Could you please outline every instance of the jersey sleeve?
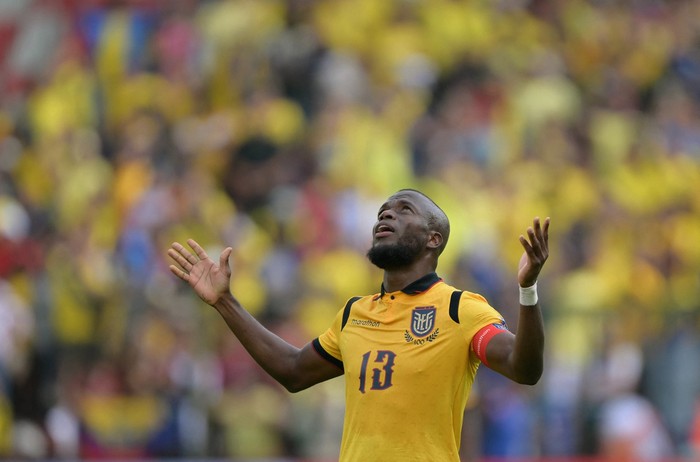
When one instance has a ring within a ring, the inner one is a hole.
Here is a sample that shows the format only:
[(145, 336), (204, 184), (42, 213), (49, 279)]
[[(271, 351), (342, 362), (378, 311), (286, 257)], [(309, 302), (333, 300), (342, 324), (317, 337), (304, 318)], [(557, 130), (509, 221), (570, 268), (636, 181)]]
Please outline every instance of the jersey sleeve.
[(501, 323), (493, 323), (486, 326), (479, 330), (473, 338), (471, 342), (471, 346), (472, 350), (482, 363), (488, 366), (488, 360), (486, 354), (486, 350), (487, 346), (493, 337), (502, 333), (507, 332), (507, 328), (504, 321)]
[(334, 320), (330, 327), (312, 342), (314, 348), (320, 356), (339, 367), (343, 369), (343, 361), (339, 343), (340, 335), (342, 324), (342, 318), (344, 310), (341, 309), (336, 315)]
[(472, 341), (478, 332), (490, 325), (497, 325), (501, 331), (507, 331), (507, 326), (503, 317), (496, 309), (491, 306), (483, 296), (465, 291), (461, 298), (459, 310), (460, 324), (463, 330), (464, 336), (468, 343), (473, 345)]

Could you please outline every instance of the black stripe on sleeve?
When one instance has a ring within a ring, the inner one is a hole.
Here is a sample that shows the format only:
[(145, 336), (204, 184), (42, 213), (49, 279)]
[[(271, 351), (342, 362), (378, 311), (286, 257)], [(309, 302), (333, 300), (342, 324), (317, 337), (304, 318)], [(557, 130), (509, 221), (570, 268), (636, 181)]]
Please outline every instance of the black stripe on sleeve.
[(322, 346), (318, 338), (316, 338), (312, 341), (312, 345), (317, 353), (322, 357), (342, 370), (344, 370), (343, 362), (337, 359), (327, 352)]
[(459, 324), (459, 305), (461, 297), (463, 291), (455, 290), (451, 295), (450, 303), (449, 308), (449, 315), (455, 322)]
[(351, 307), (354, 302), (361, 298), (361, 297), (357, 296), (350, 299), (349, 299), (345, 306), (343, 314), (341, 327), (341, 331), (343, 330), (349, 318)]

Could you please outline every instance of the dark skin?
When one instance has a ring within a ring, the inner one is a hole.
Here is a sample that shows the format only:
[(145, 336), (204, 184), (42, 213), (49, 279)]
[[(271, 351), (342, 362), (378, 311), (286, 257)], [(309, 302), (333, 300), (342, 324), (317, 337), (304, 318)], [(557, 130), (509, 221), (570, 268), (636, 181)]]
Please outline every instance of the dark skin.
[[(290, 392), (297, 392), (342, 374), (342, 370), (318, 355), (309, 342), (301, 348), (295, 347), (267, 329), (246, 311), (230, 291), (231, 269), (229, 259), (233, 248), (228, 247), (222, 251), (218, 263), (212, 260), (196, 241), (188, 238), (187, 243), (192, 252), (179, 243), (174, 242), (168, 252), (174, 263), (170, 267), (171, 272), (190, 285), (201, 299), (215, 308), (241, 343), (260, 366)], [(384, 270), (383, 283), (386, 292), (394, 292), (436, 269), (439, 255), (449, 233), (449, 226), (443, 212), (426, 197), (412, 190), (402, 190), (390, 197), (380, 209), (377, 222), (373, 229), (373, 246), (390, 245), (405, 235), (410, 235), (425, 243), (416, 257), (409, 265)], [(539, 380), (543, 369), (544, 329), (540, 307), (535, 306), (520, 306), (519, 322), (515, 334), (506, 331), (492, 338), (487, 347), (486, 354), (490, 368), (519, 383), (534, 384)], [(529, 287), (535, 283), (548, 256), (548, 240), (549, 218), (542, 223), (536, 217), (531, 227), (519, 238), (524, 250), (518, 269), (518, 282), (521, 287)]]

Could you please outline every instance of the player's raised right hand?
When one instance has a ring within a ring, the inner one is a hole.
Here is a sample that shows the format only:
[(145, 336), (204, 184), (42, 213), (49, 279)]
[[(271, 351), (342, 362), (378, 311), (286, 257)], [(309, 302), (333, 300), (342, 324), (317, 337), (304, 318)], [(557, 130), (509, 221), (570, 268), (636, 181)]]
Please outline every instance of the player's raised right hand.
[(176, 264), (171, 264), (169, 268), (173, 274), (189, 284), (201, 299), (210, 305), (214, 305), (221, 297), (230, 293), (230, 284), (231, 270), (229, 260), (232, 248), (228, 247), (223, 250), (220, 256), (218, 265), (211, 259), (200, 245), (192, 239), (188, 239), (187, 243), (194, 252), (193, 254), (181, 244), (177, 242), (173, 243), (167, 253)]

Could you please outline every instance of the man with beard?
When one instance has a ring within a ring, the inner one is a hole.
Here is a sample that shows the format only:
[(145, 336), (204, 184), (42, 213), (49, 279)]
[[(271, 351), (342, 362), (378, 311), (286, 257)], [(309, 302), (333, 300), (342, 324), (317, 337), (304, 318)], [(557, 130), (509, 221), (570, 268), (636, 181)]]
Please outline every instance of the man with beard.
[(293, 393), (343, 374), (346, 381), (346, 409), (340, 455), (340, 462), (393, 461), (439, 462), (459, 461), (460, 438), (465, 406), (478, 366), (482, 363), (518, 383), (535, 385), (543, 370), (544, 328), (536, 290), (537, 278), (548, 256), (548, 218), (542, 224), (537, 217), (520, 240), (524, 252), (519, 264), (520, 308), (516, 334), (511, 333), (500, 315), (481, 295), (449, 286), (436, 273), (438, 259), (448, 240), (450, 229), (447, 216), (430, 198), (416, 190), (404, 189), (391, 196), (380, 208), (373, 230), (372, 246), (367, 255), (371, 262), (385, 271), (379, 293), (350, 299), (327, 331), (301, 348), (294, 347), (266, 329), (245, 310), (230, 292), (230, 246), (222, 252), (217, 265), (194, 240), (187, 240), (194, 254), (176, 242), (167, 252), (176, 264), (169, 266), (172, 272), (190, 285), (203, 300), (214, 307), (254, 359), (274, 378)]

